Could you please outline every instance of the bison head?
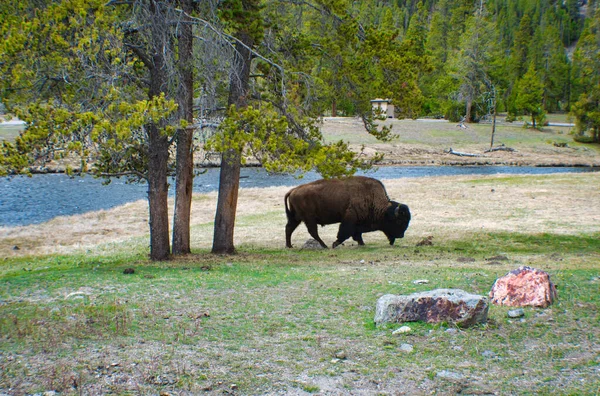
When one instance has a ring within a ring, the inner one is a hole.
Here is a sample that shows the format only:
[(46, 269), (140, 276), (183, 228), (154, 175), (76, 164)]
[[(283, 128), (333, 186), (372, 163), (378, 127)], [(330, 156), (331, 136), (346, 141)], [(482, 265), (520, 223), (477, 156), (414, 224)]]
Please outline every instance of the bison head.
[(404, 204), (400, 204), (394, 201), (391, 201), (385, 215), (385, 225), (383, 231), (387, 237), (391, 245), (393, 245), (396, 238), (403, 238), (407, 228), (411, 219), (411, 215), (408, 206)]

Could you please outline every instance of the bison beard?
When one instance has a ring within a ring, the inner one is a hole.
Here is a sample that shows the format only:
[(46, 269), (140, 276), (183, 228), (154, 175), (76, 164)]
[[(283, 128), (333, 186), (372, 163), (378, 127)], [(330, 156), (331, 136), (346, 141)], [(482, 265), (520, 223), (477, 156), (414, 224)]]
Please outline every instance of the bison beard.
[(337, 239), (332, 245), (333, 249), (351, 237), (360, 245), (364, 245), (362, 234), (373, 231), (382, 231), (387, 237), (392, 246), (396, 238), (402, 238), (409, 224), (411, 216), (408, 206), (390, 200), (382, 183), (375, 179), (359, 176), (340, 179), (320, 180), (296, 187), (287, 193), (284, 200), (286, 213), (288, 221), (286, 227), (286, 247), (291, 248), (291, 235), (301, 222), (304, 222), (310, 235), (324, 247), (327, 247), (318, 234), (317, 225), (340, 223)]

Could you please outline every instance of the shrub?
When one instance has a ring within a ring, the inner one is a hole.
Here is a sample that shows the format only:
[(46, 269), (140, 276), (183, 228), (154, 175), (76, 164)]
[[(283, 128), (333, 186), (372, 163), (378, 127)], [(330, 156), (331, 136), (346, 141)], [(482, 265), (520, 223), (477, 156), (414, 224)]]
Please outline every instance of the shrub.
[(586, 135), (575, 135), (573, 138), (574, 141), (581, 143), (595, 143), (595, 141), (594, 137)]
[(445, 118), (452, 122), (457, 122), (461, 121), (465, 113), (465, 108), (464, 104), (460, 102), (450, 101), (444, 107), (444, 114)]

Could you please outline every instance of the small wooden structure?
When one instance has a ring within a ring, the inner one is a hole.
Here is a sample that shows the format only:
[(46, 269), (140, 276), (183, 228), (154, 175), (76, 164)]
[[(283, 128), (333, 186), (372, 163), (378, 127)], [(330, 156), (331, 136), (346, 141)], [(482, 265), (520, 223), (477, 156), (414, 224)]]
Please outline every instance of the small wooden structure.
[(370, 101), (372, 105), (373, 112), (376, 114), (380, 114), (384, 115), (388, 118), (394, 118), (395, 115), (394, 110), (394, 106), (395, 105), (391, 104), (391, 99), (379, 99), (379, 98)]

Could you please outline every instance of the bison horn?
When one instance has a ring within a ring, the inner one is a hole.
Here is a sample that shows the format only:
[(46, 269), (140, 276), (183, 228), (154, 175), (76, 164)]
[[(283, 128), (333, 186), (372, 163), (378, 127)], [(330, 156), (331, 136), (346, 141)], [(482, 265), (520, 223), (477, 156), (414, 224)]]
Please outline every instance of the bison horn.
[(399, 205), (395, 208), (394, 213), (395, 217), (399, 217), (400, 211), (400, 207)]

